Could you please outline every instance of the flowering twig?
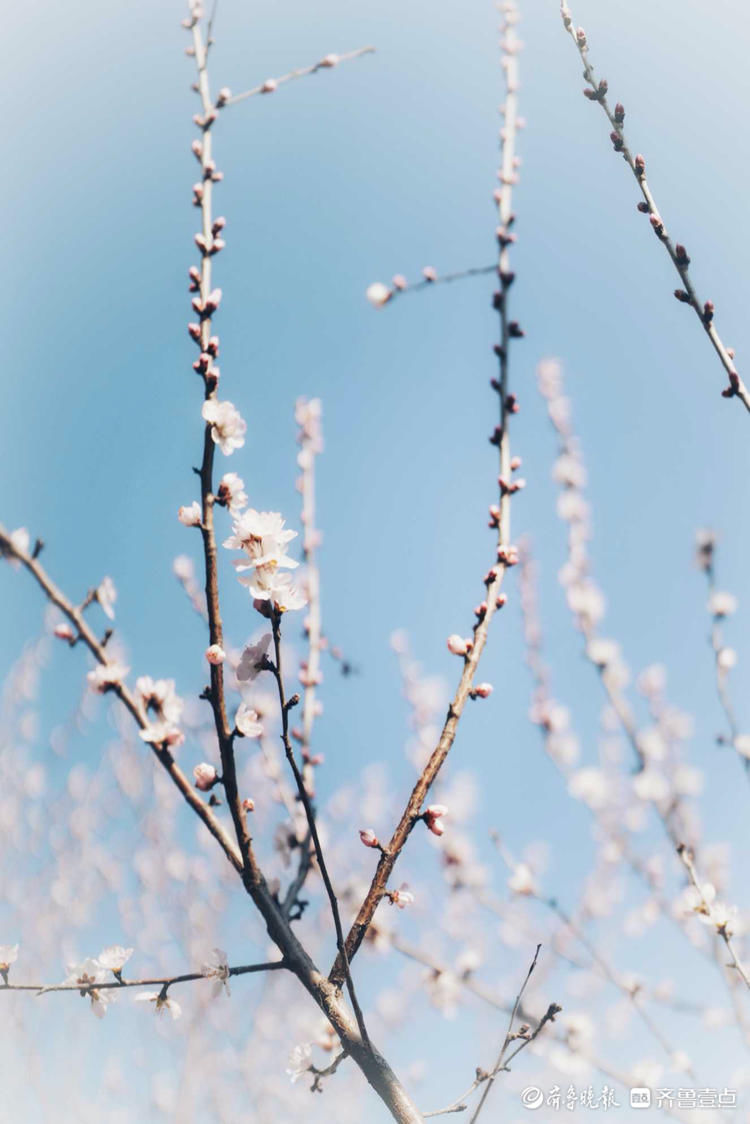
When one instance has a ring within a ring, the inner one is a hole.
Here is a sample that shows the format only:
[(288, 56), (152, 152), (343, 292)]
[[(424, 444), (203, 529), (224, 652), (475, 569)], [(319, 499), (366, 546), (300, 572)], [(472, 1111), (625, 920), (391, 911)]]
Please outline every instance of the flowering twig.
[[(75, 630), (76, 637), (85, 644), (100, 666), (113, 669), (113, 678), (109, 688), (120, 700), (135, 720), (140, 730), (147, 730), (149, 722), (139, 702), (122, 679), (116, 677), (116, 663), (108, 657), (104, 647), (88, 624), (80, 608), (74, 605), (55, 584), (37, 559), (14, 543), (12, 536), (0, 524), (0, 553), (18, 561), (31, 573), (51, 603), (61, 610)], [(237, 871), (242, 872), (243, 864), (239, 851), (211, 809), (194, 790), (186, 776), (176, 763), (168, 746), (149, 743), (153, 752), (187, 802), (205, 824)]]
[(706, 576), (709, 593), (708, 609), (712, 619), (709, 640), (714, 657), (716, 692), (727, 723), (730, 738), (720, 737), (721, 744), (730, 744), (736, 751), (745, 769), (746, 774), (750, 777), (750, 740), (741, 731), (729, 690), (729, 673), (735, 662), (735, 652), (723, 644), (722, 623), (737, 608), (734, 596), (717, 590), (715, 571), (716, 539), (710, 531), (699, 532), (697, 555), (698, 565)]
[(497, 263), (488, 266), (471, 268), (441, 275), (432, 267), (425, 267), (422, 272), (422, 280), (409, 283), (401, 273), (394, 276), (389, 287), (378, 281), (370, 285), (366, 291), (366, 297), (374, 307), (381, 307), (392, 301), (398, 296), (407, 292), (417, 292), (436, 285), (454, 282), (477, 276), (485, 275), (497, 272)]
[(724, 943), (731, 958), (731, 967), (735, 970), (746, 986), (750, 989), (750, 980), (747, 971), (738, 956), (732, 940), (733, 934), (730, 926), (731, 918), (731, 911), (713, 900), (707, 892), (707, 887), (701, 885), (698, 879), (693, 856), (689, 848), (683, 844), (677, 846), (677, 853), (686, 869), (690, 882), (696, 893), (698, 900), (695, 911), (707, 920), (715, 930), (718, 936)]
[[(474, 679), (487, 639), (490, 621), (506, 599), (501, 589), (506, 569), (517, 562), (517, 551), (510, 543), (511, 496), (523, 487), (523, 480), (512, 480), (512, 474), (520, 465), (520, 460), (512, 460), (508, 430), (510, 416), (518, 411), (517, 399), (509, 391), (509, 341), (523, 336), (523, 330), (508, 315), (508, 295), (514, 276), (510, 269), (508, 247), (515, 237), (508, 232), (512, 222), (512, 188), (516, 180), (515, 140), (517, 125), (518, 66), (516, 56), (519, 43), (514, 33), (515, 5), (509, 2), (502, 9), (505, 13), (502, 63), (506, 85), (505, 126), (501, 133), (501, 167), (498, 174), (501, 185), (495, 193), (500, 221), (498, 229), (500, 291), (494, 294), (493, 303), (500, 319), (500, 343), (494, 348), (499, 361), (499, 377), (491, 381), (499, 400), (499, 422), (491, 438), (499, 452), (499, 502), (490, 509), (490, 526), (497, 529), (496, 561), (485, 577), (485, 598), (476, 609), (472, 637), (465, 641), (456, 635), (449, 638), (449, 649), (463, 659), (463, 669), (437, 744), (415, 785), (399, 822), (388, 845), (384, 847), (369, 889), (346, 938), (346, 951), (349, 962), (356, 955), (379, 904), (387, 894), (388, 881), (398, 858), (412, 830), (421, 819), (423, 802), (450, 752), (467, 699), (481, 697), (474, 685)], [(340, 953), (330, 972), (330, 981), (339, 983), (343, 980), (345, 963)]]
[(256, 95), (273, 93), (280, 85), (296, 79), (315, 74), (322, 70), (333, 68), (341, 62), (348, 61), (376, 51), (374, 46), (367, 46), (340, 55), (330, 54), (311, 66), (294, 70), (278, 78), (268, 79), (261, 84), (236, 95), (232, 95), (227, 89), (220, 93), (219, 106), (232, 105)]
[[(194, 972), (177, 975), (132, 980), (128, 979), (114, 979), (109, 981), (86, 984), (77, 983), (45, 984), (11, 984), (0, 981), (0, 991), (33, 991), (40, 995), (56, 992), (74, 991), (84, 995), (93, 991), (110, 990), (158, 986), (165, 991), (175, 985), (210, 978), (206, 972)], [(286, 969), (288, 965), (282, 959), (253, 965), (235, 966), (227, 966), (224, 978), (277, 970)]]
[(582, 28), (575, 28), (571, 12), (565, 0), (561, 1), (561, 13), (564, 26), (575, 44), (584, 66), (584, 77), (587, 83), (584, 93), (589, 100), (600, 104), (612, 128), (610, 136), (615, 152), (620, 153), (633, 174), (644, 199), (638, 205), (638, 211), (648, 215), (655, 234), (665, 247), (684, 287), (675, 291), (675, 297), (692, 308), (700, 321), (729, 379), (729, 385), (721, 392), (725, 398), (738, 397), (750, 412), (750, 393), (736, 370), (733, 350), (726, 347), (716, 329), (714, 321), (714, 305), (712, 301), (700, 302), (688, 272), (690, 259), (684, 246), (672, 240), (665, 226), (664, 220), (656, 204), (645, 174), (646, 164), (643, 155), (633, 155), (627, 144), (623, 129), (625, 110), (621, 102), (611, 108), (607, 98), (608, 84), (605, 79), (597, 80), (589, 60), (587, 35)]

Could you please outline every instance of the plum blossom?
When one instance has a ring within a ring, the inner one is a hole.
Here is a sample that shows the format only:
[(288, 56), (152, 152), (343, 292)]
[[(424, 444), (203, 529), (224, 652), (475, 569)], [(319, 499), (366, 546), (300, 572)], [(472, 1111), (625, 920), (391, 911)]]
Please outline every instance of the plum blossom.
[(232, 472), (222, 475), (217, 492), (217, 499), (219, 503), (227, 506), (232, 513), (238, 511), (247, 505), (248, 499), (243, 481), (237, 473)]
[(367, 289), (365, 294), (368, 301), (376, 308), (384, 306), (391, 298), (393, 294), (391, 289), (381, 282), (373, 282)]
[(253, 682), (261, 671), (263, 666), (272, 637), (270, 633), (266, 633), (256, 644), (246, 646), (243, 650), (236, 671), (236, 677), (241, 682)]
[(226, 658), (226, 653), (222, 646), (218, 644), (212, 644), (205, 650), (205, 657), (209, 664), (217, 666), (223, 663)]
[(391, 904), (396, 905), (399, 909), (403, 909), (408, 905), (413, 904), (414, 900), (414, 895), (409, 889), (407, 883), (402, 883), (398, 890), (390, 891), (388, 896)]
[(515, 894), (528, 896), (536, 894), (536, 886), (532, 870), (528, 864), (524, 863), (519, 863), (515, 867), (511, 875), (508, 880), (508, 888)]
[(181, 523), (186, 526), (200, 526), (202, 515), (201, 507), (198, 501), (194, 501), (189, 505), (180, 507), (178, 511), (178, 518)]
[(91, 689), (98, 693), (103, 694), (112, 689), (121, 686), (130, 669), (118, 662), (99, 664), (87, 674), (87, 679)]
[(259, 718), (258, 712), (243, 702), (238, 709), (235, 718), (235, 727), (241, 736), (252, 738), (258, 738), (262, 736), (263, 732), (263, 727), (258, 720)]
[(176, 693), (174, 679), (161, 679), (155, 680), (148, 676), (140, 676), (136, 681), (135, 688), (144, 709), (154, 711), (168, 723), (177, 723), (181, 719), (183, 708), (183, 701)]
[(274, 566), (260, 566), (252, 574), (239, 578), (240, 583), (246, 585), (254, 599), (261, 604), (265, 602), (271, 603), (278, 612), (294, 611), (303, 608), (307, 603), (307, 598), (303, 591), (293, 584), (290, 575), (286, 573), (278, 573)]
[(247, 562), (238, 560), (234, 563), (239, 572), (263, 566), (283, 567), (294, 570), (299, 564), (286, 553), (286, 545), (297, 536), (297, 532), (284, 529), (285, 521), (278, 512), (260, 512), (252, 508), (233, 519), (233, 533), (224, 542), (224, 548), (244, 551), (247, 556)]
[(239, 413), (231, 402), (208, 399), (204, 404), (202, 410), (202, 417), (211, 427), (211, 437), (225, 455), (229, 455), (244, 445), (247, 426)]
[(89, 958), (77, 965), (68, 965), (64, 985), (79, 987), (82, 996), (90, 998), (92, 1011), (96, 1017), (101, 1019), (105, 1016), (107, 1004), (114, 998), (107, 990), (102, 991), (98, 990), (97, 985), (107, 982), (107, 975), (106, 970), (99, 960), (94, 958)]
[(195, 780), (195, 787), (201, 791), (208, 791), (218, 782), (218, 775), (214, 766), (207, 763), (200, 763), (194, 767), (193, 772)]
[(201, 969), (203, 976), (214, 979), (213, 995), (217, 996), (223, 989), (228, 997), (230, 993), (229, 981), (230, 973), (226, 952), (218, 948), (214, 948), (210, 957), (204, 964)]
[(139, 994), (135, 998), (135, 1002), (153, 1002), (155, 1005), (155, 1013), (158, 1015), (163, 1015), (165, 1011), (169, 1013), (174, 1021), (181, 1017), (182, 1011), (181, 1007), (177, 1001), (167, 994), (160, 992), (147, 992)]
[(737, 600), (732, 594), (724, 592), (717, 591), (712, 593), (707, 606), (708, 610), (713, 616), (721, 618), (731, 615), (737, 610)]
[(439, 804), (428, 805), (423, 814), (423, 818), (426, 825), (433, 834), (440, 836), (444, 833), (444, 828), (443, 819), (448, 813), (448, 809), (445, 805)]
[[(10, 532), (9, 537), (11, 547), (16, 551), (24, 555), (29, 554), (30, 540), (30, 536), (28, 531), (25, 527), (21, 527)], [(20, 565), (19, 560), (9, 551), (0, 551), (0, 553), (6, 556), (14, 569), (18, 569)]]
[(148, 724), (139, 731), (139, 737), (148, 744), (159, 746), (166, 745), (172, 748), (176, 748), (183, 744), (186, 738), (180, 728), (162, 720)]
[(131, 957), (134, 950), (131, 948), (125, 948), (119, 945), (109, 946), (102, 950), (97, 960), (102, 967), (110, 971), (118, 978), (119, 978), (124, 966)]
[(289, 1077), (292, 1084), (294, 1084), (309, 1071), (312, 1059), (312, 1045), (309, 1043), (294, 1046), (289, 1055), (287, 1067), (285, 1071)]
[(114, 605), (117, 599), (117, 591), (114, 583), (111, 577), (105, 576), (99, 585), (96, 591), (96, 597), (103, 611), (108, 618), (112, 620), (115, 618)]

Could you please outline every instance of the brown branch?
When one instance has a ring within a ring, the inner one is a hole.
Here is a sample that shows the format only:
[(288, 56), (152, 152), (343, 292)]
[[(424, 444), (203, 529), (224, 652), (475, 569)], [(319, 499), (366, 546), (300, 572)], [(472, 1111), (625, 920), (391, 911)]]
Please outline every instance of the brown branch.
[[(487, 639), (490, 621), (503, 602), (501, 590), (506, 568), (517, 561), (516, 549), (510, 546), (511, 496), (522, 487), (522, 482), (512, 483), (511, 479), (516, 463), (512, 461), (508, 428), (510, 416), (518, 410), (516, 398), (509, 393), (509, 342), (524, 335), (519, 326), (508, 316), (508, 294), (514, 278), (510, 265), (508, 248), (512, 241), (509, 228), (512, 223), (512, 187), (515, 182), (515, 141), (517, 125), (518, 66), (515, 52), (519, 44), (509, 19), (506, 29), (507, 54), (503, 55), (506, 92), (505, 126), (501, 134), (501, 166), (499, 174), (501, 186), (496, 193), (500, 223), (498, 230), (500, 291), (495, 294), (492, 306), (499, 312), (500, 342), (495, 349), (499, 362), (499, 378), (491, 381), (499, 401), (499, 422), (491, 439), (499, 450), (499, 504), (491, 510), (491, 526), (497, 527), (497, 559), (485, 578), (485, 598), (477, 610), (470, 648), (463, 657), (464, 666), (436, 747), (413, 789), (403, 813), (387, 847), (383, 849), (369, 889), (346, 938), (346, 955), (350, 962), (357, 953), (378, 906), (386, 895), (389, 878), (412, 830), (421, 818), (422, 806), (452, 747), (466, 702), (473, 696), (474, 679)], [(340, 952), (328, 977), (339, 984), (344, 977), (344, 960)]]
[(729, 379), (729, 385), (722, 392), (724, 397), (737, 397), (750, 412), (750, 393), (736, 370), (733, 351), (726, 347), (719, 335), (714, 324), (714, 306), (712, 301), (701, 303), (688, 272), (690, 260), (684, 246), (673, 241), (666, 229), (664, 221), (655, 201), (645, 173), (645, 159), (639, 154), (634, 156), (627, 144), (623, 128), (625, 109), (619, 102), (612, 111), (607, 98), (608, 85), (606, 80), (597, 80), (589, 60), (587, 35), (582, 28), (576, 29), (566, 0), (562, 0), (561, 11), (564, 26), (575, 44), (584, 67), (584, 77), (588, 85), (584, 92), (589, 100), (600, 103), (612, 129), (610, 136), (615, 152), (620, 153), (633, 174), (643, 197), (637, 208), (649, 216), (653, 231), (664, 246), (681, 280), (683, 288), (675, 291), (675, 297), (692, 308), (702, 325)]
[[(199, 21), (195, 20), (192, 26), (193, 47), (198, 75), (198, 90), (203, 112), (200, 148), (202, 178), (199, 196), (202, 221), (202, 245), (199, 291), (204, 310), (208, 308), (212, 289), (212, 256), (219, 244), (212, 211), (212, 192), (215, 170), (212, 154), (212, 126), (216, 118), (211, 99), (207, 69), (207, 49), (204, 44)], [(222, 781), (239, 848), (248, 877), (257, 878), (246, 817), (239, 794), (233, 745), (234, 734), (227, 720), (223, 663), (211, 663), (210, 668), (210, 688), (207, 697), (212, 709), (222, 765)], [(216, 541), (214, 527), (213, 467), (215, 450), (211, 424), (208, 420), (204, 427), (202, 464), (199, 473), (201, 485), (201, 525), (205, 570), (205, 592), (211, 645), (223, 646), (223, 631), (219, 597)], [(202, 373), (205, 401), (216, 400), (218, 379), (213, 363), (219, 344), (212, 340), (212, 316), (201, 313), (197, 343), (201, 353), (198, 369)]]

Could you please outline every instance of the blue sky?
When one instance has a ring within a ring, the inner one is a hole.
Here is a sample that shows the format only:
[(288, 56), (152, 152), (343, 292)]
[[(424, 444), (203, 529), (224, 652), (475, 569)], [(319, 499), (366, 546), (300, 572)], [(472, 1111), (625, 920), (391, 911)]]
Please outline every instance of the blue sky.
[[(372, 43), (378, 53), (230, 109), (214, 133), (228, 246), (218, 261), (223, 390), (248, 420), (248, 444), (226, 467), (244, 476), (253, 505), (280, 510), (296, 525), (293, 403), (300, 393), (323, 398), (326, 447), (318, 478), (326, 629), (363, 672), (345, 684), (330, 682), (320, 732), (332, 777), (354, 777), (371, 760), (386, 760), (395, 779), (410, 780), (403, 753), (405, 709), (388, 640), (392, 628), (408, 628), (416, 655), (432, 673), (456, 676), (444, 637), (466, 630), (492, 546), (483, 513), (493, 498), (494, 452), (485, 439), (493, 423), (491, 277), (412, 295), (377, 313), (363, 299), (368, 283), (433, 265), (443, 272), (492, 262), (498, 101), (502, 100), (492, 5), (478, 2), (345, 4), (338, 0), (254, 4), (220, 0), (212, 82), (239, 90), (325, 55)], [(5, 296), (1, 306), (5, 352), (0, 520), (44, 537), (48, 569), (74, 595), (111, 573), (120, 591), (118, 618), (134, 668), (200, 686), (204, 638), (170, 572), (173, 557), (194, 547), (174, 512), (196, 495), (191, 470), (200, 443), (199, 388), (192, 372), (185, 276), (192, 259), (191, 61), (184, 59), (180, 4), (139, 0), (123, 5), (38, 1), (6, 13), (6, 69), (15, 107), (5, 120)], [(704, 587), (691, 561), (694, 531), (709, 524), (720, 533), (719, 582), (740, 598), (729, 636), (741, 654), (733, 685), (742, 718), (747, 694), (748, 548), (745, 484), (750, 466), (747, 417), (739, 404), (720, 398), (723, 376), (693, 315), (674, 300), (672, 268), (636, 208), (635, 184), (610, 149), (604, 117), (581, 96), (580, 64), (551, 0), (522, 6), (522, 133), (514, 308), (528, 335), (515, 351), (512, 378), (522, 404), (514, 438), (529, 484), (513, 510), (517, 530), (530, 533), (541, 565), (543, 610), (557, 694), (573, 707), (589, 760), (594, 760), (599, 699), (579, 652), (555, 576), (565, 550), (549, 474), (555, 446), (534, 387), (534, 365), (547, 354), (562, 357), (590, 472), (595, 566), (609, 603), (607, 626), (635, 670), (657, 660), (668, 664), (670, 698), (695, 716), (694, 761), (706, 770), (706, 838), (747, 846), (746, 816), (736, 763), (712, 745), (721, 720), (713, 695)], [(748, 169), (744, 82), (750, 27), (745, 6), (726, 0), (603, 5), (584, 0), (573, 11), (589, 33), (594, 64), (626, 107), (628, 138), (648, 159), (651, 184), (670, 229), (689, 247), (698, 292), (716, 302), (718, 328), (743, 361), (749, 243), (744, 187)], [(469, 713), (451, 767), (479, 771), (484, 795), (476, 829), (499, 826), (516, 851), (542, 834), (554, 845), (549, 879), (563, 901), (587, 863), (586, 814), (567, 803), (525, 717), (529, 695), (512, 580), (511, 604), (493, 629), (484, 673), (496, 686), (491, 702)], [(31, 583), (3, 567), (0, 671), (40, 626), (43, 606)], [(45, 720), (58, 722), (83, 667), (81, 655), (59, 652), (47, 681)], [(224, 598), (227, 629), (238, 643), (256, 626), (227, 566)]]

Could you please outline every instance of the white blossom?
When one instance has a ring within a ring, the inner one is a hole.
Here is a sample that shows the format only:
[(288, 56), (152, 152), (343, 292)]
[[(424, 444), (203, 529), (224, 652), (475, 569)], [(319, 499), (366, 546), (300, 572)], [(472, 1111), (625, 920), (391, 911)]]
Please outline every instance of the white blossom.
[(266, 633), (256, 644), (246, 646), (243, 650), (236, 671), (236, 678), (242, 682), (253, 682), (260, 672), (272, 638), (270, 633)]
[(725, 617), (734, 613), (737, 608), (737, 599), (731, 594), (726, 592), (714, 591), (711, 596), (708, 603), (708, 610), (714, 617)]
[(114, 583), (111, 577), (105, 576), (99, 585), (96, 591), (96, 597), (105, 615), (110, 619), (114, 619), (115, 615), (114, 608), (114, 604), (117, 599), (117, 591)]
[(186, 526), (199, 526), (201, 522), (202, 516), (201, 506), (198, 501), (194, 501), (189, 505), (180, 507), (178, 511), (178, 518), (181, 523)]
[(208, 399), (204, 404), (202, 410), (202, 418), (211, 425), (211, 437), (225, 455), (230, 455), (236, 449), (241, 448), (245, 442), (246, 424), (239, 413), (231, 402)]
[(99, 664), (87, 674), (87, 679), (91, 688), (98, 693), (102, 694), (113, 687), (120, 686), (127, 675), (130, 669), (117, 662)]
[(282, 567), (290, 569), (296, 568), (298, 563), (286, 553), (286, 546), (298, 533), (291, 530), (284, 530), (285, 521), (278, 512), (260, 512), (252, 508), (238, 515), (233, 521), (233, 533), (222, 544), (228, 549), (243, 550), (247, 556), (247, 561), (235, 561), (236, 568), (240, 571), (263, 566)]
[(105, 948), (99, 955), (97, 959), (103, 968), (107, 969), (115, 974), (119, 974), (132, 955), (134, 950), (131, 948), (125, 948), (119, 945), (113, 945)]
[(289, 1076), (292, 1084), (296, 1083), (310, 1068), (312, 1057), (312, 1047), (310, 1043), (306, 1043), (301, 1045), (296, 1045), (289, 1054), (288, 1063), (286, 1070), (287, 1075)]
[(392, 292), (390, 288), (381, 282), (374, 282), (366, 289), (366, 299), (375, 307), (381, 307), (387, 303), (392, 297)]
[(231, 472), (223, 475), (219, 483), (217, 494), (219, 501), (227, 506), (232, 513), (238, 511), (247, 505), (248, 499), (243, 481), (237, 473)]
[(223, 990), (230, 996), (229, 980), (230, 976), (227, 956), (225, 952), (218, 948), (214, 948), (210, 957), (201, 968), (201, 972), (205, 977), (214, 979), (213, 995), (217, 995)]
[(136, 995), (134, 1001), (139, 1002), (153, 1002), (155, 1005), (155, 1013), (162, 1016), (166, 1011), (171, 1015), (172, 1019), (176, 1020), (181, 1017), (182, 1011), (181, 1007), (177, 1001), (168, 994), (165, 995), (160, 992), (147, 992)]
[(235, 718), (235, 726), (237, 730), (242, 736), (252, 738), (258, 738), (262, 736), (263, 732), (263, 727), (258, 720), (259, 716), (257, 712), (245, 703), (242, 703), (238, 709)]

